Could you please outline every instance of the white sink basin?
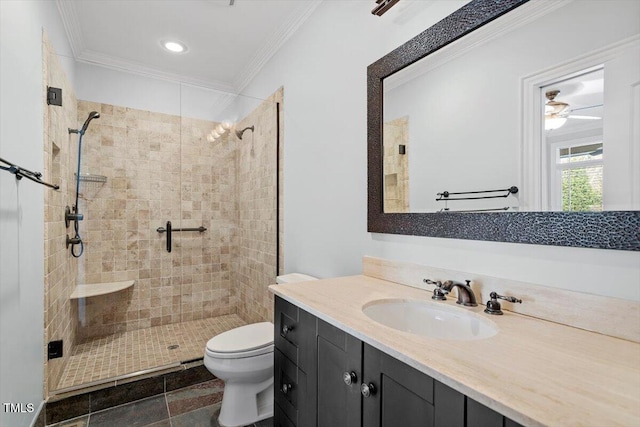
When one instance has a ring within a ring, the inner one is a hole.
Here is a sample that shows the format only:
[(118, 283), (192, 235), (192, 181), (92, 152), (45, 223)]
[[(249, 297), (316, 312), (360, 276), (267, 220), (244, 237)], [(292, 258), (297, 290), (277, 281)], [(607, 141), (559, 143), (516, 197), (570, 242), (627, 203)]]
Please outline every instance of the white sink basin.
[(363, 313), (373, 320), (391, 328), (432, 338), (451, 340), (474, 340), (487, 338), (497, 334), (498, 330), (493, 322), (465, 309), (451, 307), (433, 302), (423, 301), (395, 300), (377, 300), (366, 304), (363, 308)]

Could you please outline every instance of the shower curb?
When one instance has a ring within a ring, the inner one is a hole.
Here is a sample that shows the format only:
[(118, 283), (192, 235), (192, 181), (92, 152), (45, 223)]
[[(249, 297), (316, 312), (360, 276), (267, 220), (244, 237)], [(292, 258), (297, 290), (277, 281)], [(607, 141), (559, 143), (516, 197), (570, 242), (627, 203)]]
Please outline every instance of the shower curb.
[(98, 384), (89, 384), (82, 387), (76, 387), (72, 390), (67, 389), (49, 398), (41, 413), (46, 425), (54, 424), (102, 410), (184, 388), (217, 378), (205, 368), (201, 359), (194, 361), (185, 362), (172, 366), (129, 374), (103, 381)]

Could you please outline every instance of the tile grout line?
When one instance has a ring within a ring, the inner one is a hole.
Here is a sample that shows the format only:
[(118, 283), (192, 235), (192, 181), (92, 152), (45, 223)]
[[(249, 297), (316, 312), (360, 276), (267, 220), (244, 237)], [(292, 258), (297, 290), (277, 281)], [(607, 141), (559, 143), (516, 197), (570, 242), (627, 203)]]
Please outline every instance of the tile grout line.
[(171, 427), (173, 424), (171, 420), (172, 416), (171, 417), (170, 409), (168, 403), (167, 394), (166, 392), (164, 393), (165, 405), (167, 409), (168, 419)]
[(97, 411), (90, 411), (88, 415), (97, 414), (117, 408), (123, 407), (124, 406), (141, 402), (147, 400), (153, 399), (158, 397), (158, 395), (152, 395), (154, 396), (149, 396), (145, 398), (140, 399), (128, 402), (118, 405), (113, 406)]

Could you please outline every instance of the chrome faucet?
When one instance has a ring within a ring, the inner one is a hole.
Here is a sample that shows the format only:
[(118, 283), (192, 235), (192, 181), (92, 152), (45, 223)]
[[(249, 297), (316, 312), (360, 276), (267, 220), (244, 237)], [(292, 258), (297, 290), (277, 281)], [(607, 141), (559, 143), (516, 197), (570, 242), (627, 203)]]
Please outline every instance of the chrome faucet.
[(457, 304), (461, 304), (465, 306), (477, 306), (476, 298), (474, 293), (470, 285), (470, 280), (466, 280), (466, 284), (449, 280), (442, 283), (442, 289), (445, 291), (450, 292), (453, 288), (457, 288)]

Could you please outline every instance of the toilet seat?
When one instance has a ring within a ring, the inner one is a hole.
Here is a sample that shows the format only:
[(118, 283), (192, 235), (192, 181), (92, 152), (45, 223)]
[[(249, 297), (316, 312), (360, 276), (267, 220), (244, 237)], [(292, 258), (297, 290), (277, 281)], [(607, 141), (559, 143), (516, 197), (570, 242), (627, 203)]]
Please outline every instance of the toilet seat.
[(230, 359), (250, 357), (265, 354), (273, 351), (274, 345), (274, 325), (270, 321), (246, 325), (230, 330), (215, 336), (208, 341), (206, 345), (206, 354), (212, 357), (223, 359)]

